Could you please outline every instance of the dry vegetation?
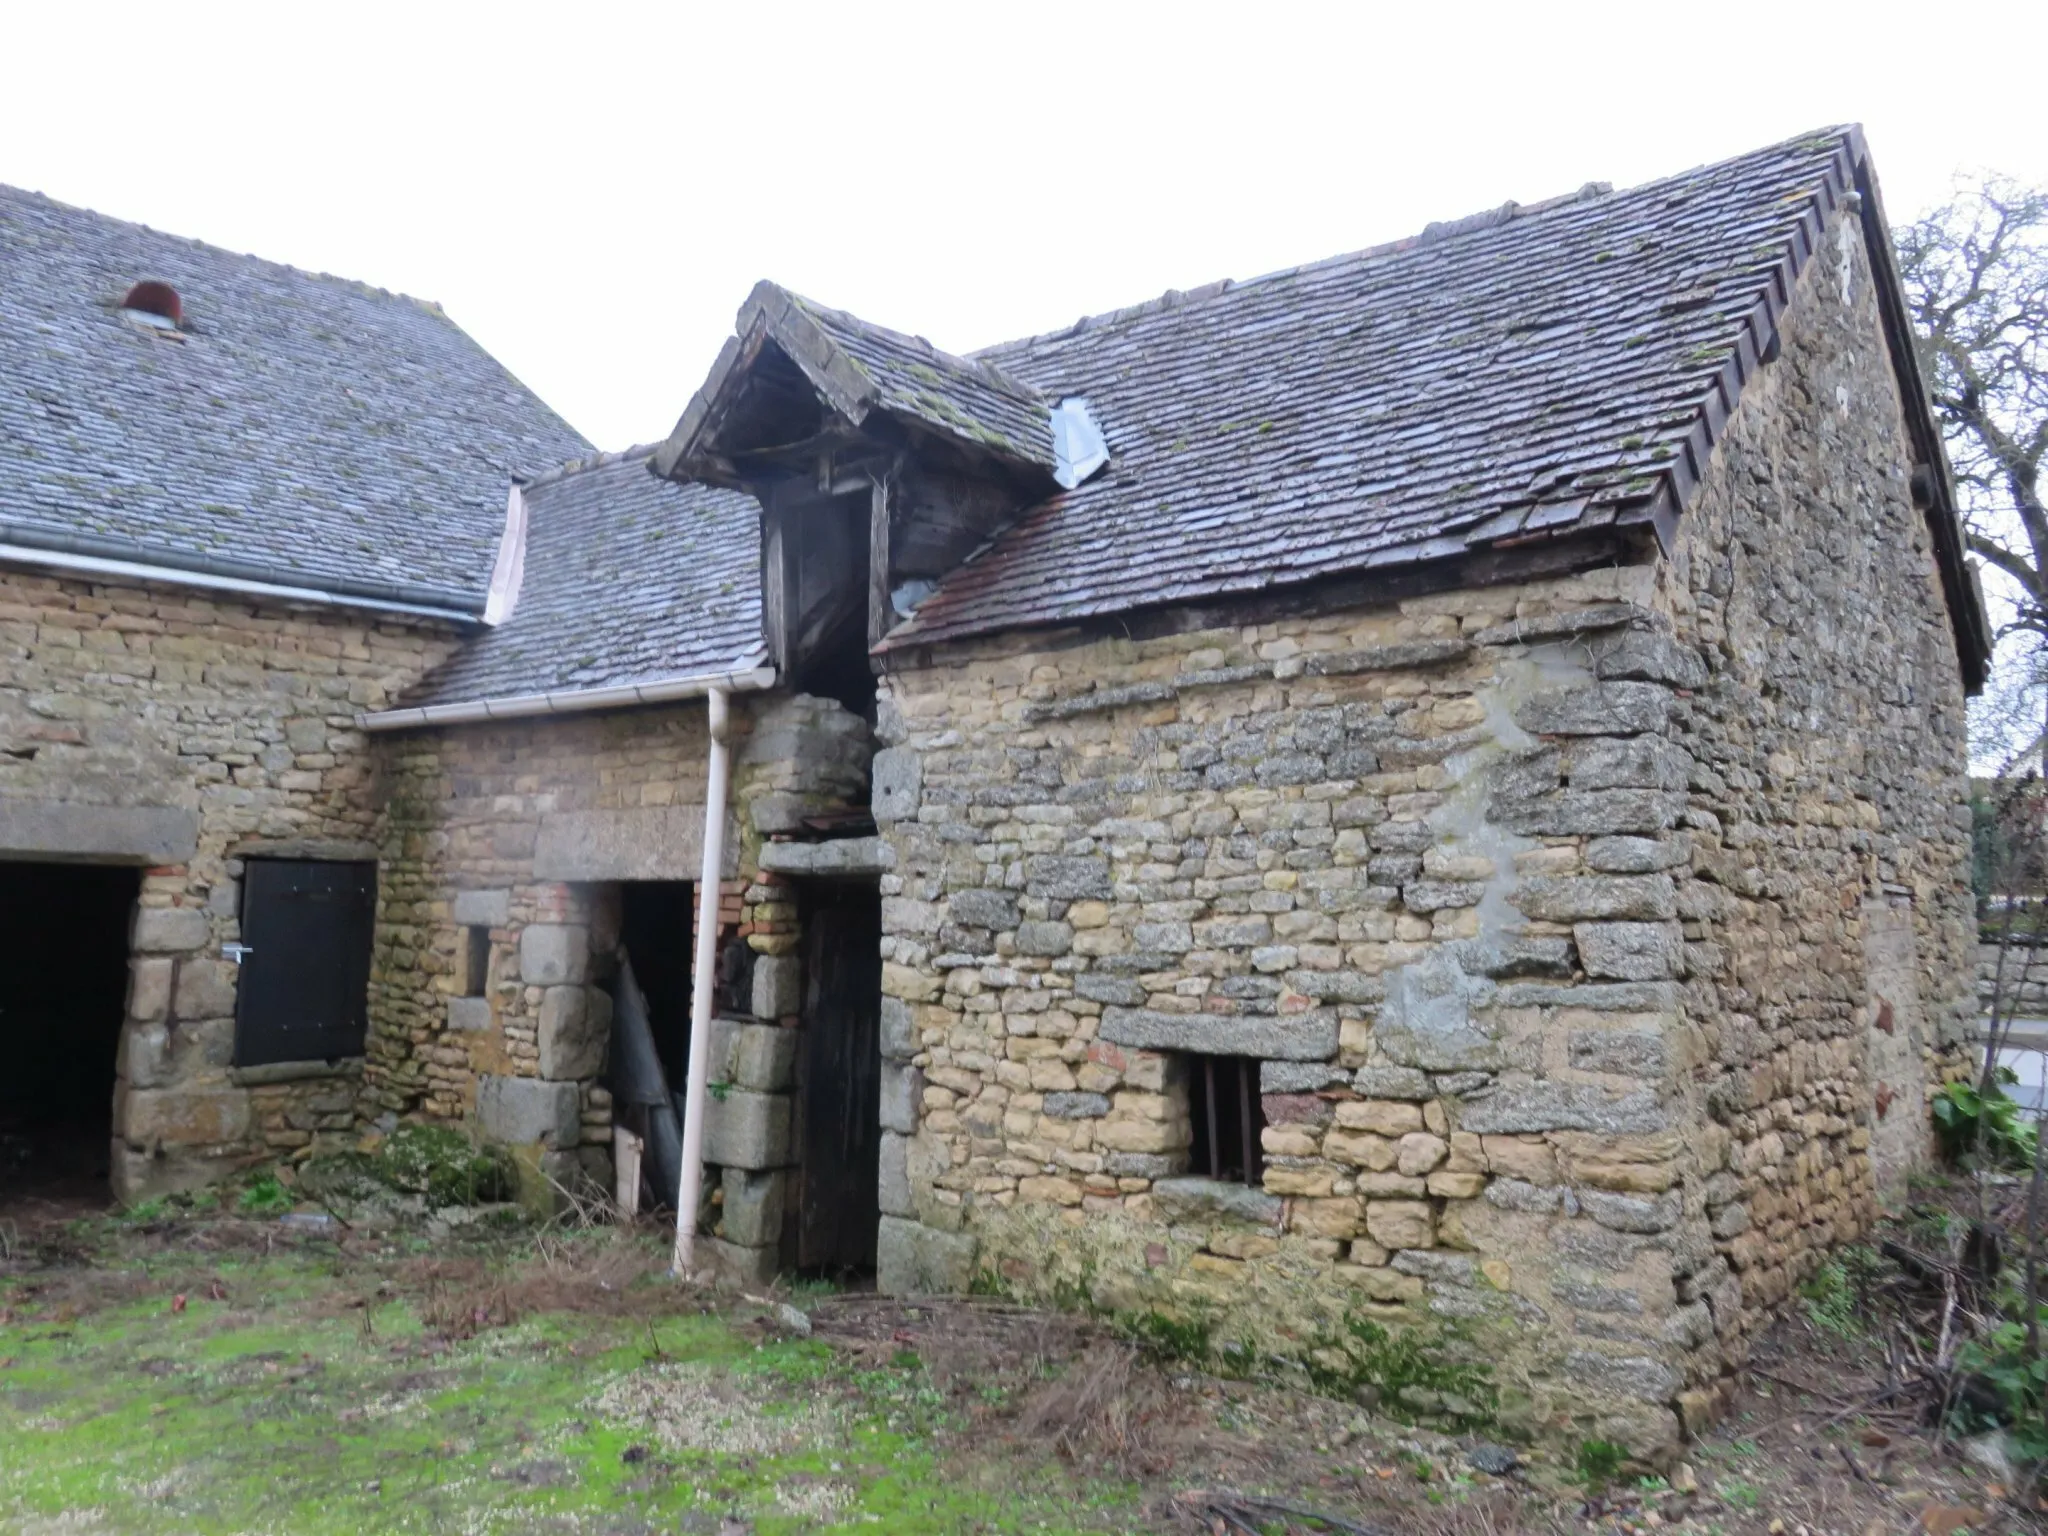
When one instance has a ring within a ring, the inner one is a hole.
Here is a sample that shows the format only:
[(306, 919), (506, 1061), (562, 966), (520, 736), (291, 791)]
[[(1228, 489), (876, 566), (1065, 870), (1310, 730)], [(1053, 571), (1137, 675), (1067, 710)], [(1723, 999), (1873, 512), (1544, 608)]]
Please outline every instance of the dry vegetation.
[[(1092, 1321), (987, 1299), (911, 1302), (816, 1288), (739, 1299), (679, 1288), (664, 1278), (662, 1235), (559, 1229), (441, 1234), (286, 1227), (277, 1219), (169, 1214), (139, 1223), (97, 1222), (18, 1232), (0, 1268), (0, 1525), (64, 1517), (75, 1530), (426, 1529), (776, 1532), (883, 1527), (901, 1531), (1054, 1530), (1481, 1536), (1671, 1528), (1708, 1536), (1924, 1536), (2040, 1528), (2034, 1497), (2018, 1477), (1972, 1465), (1936, 1422), (1942, 1401), (1916, 1365), (1940, 1327), (1945, 1268), (1931, 1282), (1873, 1254), (1843, 1261), (1766, 1342), (1735, 1416), (1661, 1480), (1588, 1446), (1541, 1453), (1423, 1431), (1281, 1381), (1221, 1378)], [(152, 1446), (209, 1443), (223, 1412), (259, 1428), (318, 1408), (293, 1455), (157, 1466)], [(184, 1489), (177, 1519), (153, 1526), (148, 1506), (37, 1450), (88, 1430), (97, 1455), (149, 1465), (137, 1487)], [(1934, 1256), (1950, 1221), (1928, 1204), (1893, 1235), (1910, 1252)], [(77, 1360), (77, 1381), (35, 1374), (51, 1358)], [(402, 1485), (409, 1519), (376, 1524)]]

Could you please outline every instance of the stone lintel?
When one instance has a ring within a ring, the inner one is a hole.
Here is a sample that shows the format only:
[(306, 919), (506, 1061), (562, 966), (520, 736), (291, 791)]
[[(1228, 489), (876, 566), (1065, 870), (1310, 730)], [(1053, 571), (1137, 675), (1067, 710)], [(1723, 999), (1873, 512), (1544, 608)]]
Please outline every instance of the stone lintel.
[(1649, 609), (1633, 603), (1616, 602), (1560, 613), (1513, 620), (1478, 631), (1470, 640), (1479, 645), (1533, 644), (1600, 630), (1631, 627), (1648, 628), (1668, 625), (1669, 621)]
[(758, 860), (761, 870), (794, 876), (829, 877), (877, 876), (894, 868), (894, 854), (889, 844), (878, 835), (816, 842), (771, 842), (762, 844)]
[(453, 921), (459, 925), (502, 929), (510, 924), (510, 890), (469, 890), (456, 893), (452, 906)]
[[(542, 818), (534, 850), (533, 875), (538, 880), (572, 882), (639, 880), (698, 880), (701, 876), (705, 807), (689, 804), (661, 807), (644, 807), (552, 813)], [(728, 841), (727, 875), (736, 867), (737, 847)]]
[(1144, 1049), (1297, 1061), (1325, 1061), (1335, 1056), (1338, 1046), (1338, 1023), (1334, 1014), (1321, 1009), (1287, 1017), (1201, 1013), (1180, 1014), (1133, 1008), (1109, 1007), (1104, 1009), (1097, 1037), (1108, 1043)]
[(198, 818), (196, 811), (167, 807), (109, 807), (37, 800), (0, 800), (0, 858), (163, 865), (182, 863), (192, 858), (197, 848)]

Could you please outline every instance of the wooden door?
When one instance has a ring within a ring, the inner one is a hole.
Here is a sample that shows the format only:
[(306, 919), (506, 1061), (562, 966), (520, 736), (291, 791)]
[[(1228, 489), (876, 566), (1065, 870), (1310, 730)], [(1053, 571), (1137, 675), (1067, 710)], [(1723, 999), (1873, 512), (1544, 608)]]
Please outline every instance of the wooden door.
[(876, 1251), (880, 1135), (879, 1104), (880, 902), (874, 888), (847, 887), (818, 902), (806, 916), (806, 981), (799, 1082), (801, 1181), (798, 1227), (798, 1267), (836, 1270), (873, 1268)]
[(375, 864), (251, 859), (244, 874), (241, 926), (242, 951), (237, 987), (235, 1064), (249, 1066), (361, 1056), (364, 1052), (376, 882)]

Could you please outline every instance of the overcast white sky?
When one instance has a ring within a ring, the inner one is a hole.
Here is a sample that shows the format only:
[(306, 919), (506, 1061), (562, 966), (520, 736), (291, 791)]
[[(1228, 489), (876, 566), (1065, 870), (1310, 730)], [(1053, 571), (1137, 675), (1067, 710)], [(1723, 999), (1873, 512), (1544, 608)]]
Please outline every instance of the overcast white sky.
[(663, 436), (708, 367), (750, 285), (761, 276), (960, 351), (1222, 276), (1244, 277), (1417, 231), (1424, 223), (1606, 180), (1625, 186), (1846, 119), (1866, 124), (1895, 221), (1941, 199), (1957, 167), (1987, 166), (2048, 184), (2048, 114), (1990, 58), (2039, 62), (2048, 43), (2048, 3), (1900, 7), (1733, 3), (1593, 5), (897, 5), (496, 4), (32, 5), (18, 0), (5, 15), (6, 85), (0, 92), (0, 181), (226, 246), (432, 298), (602, 448)]

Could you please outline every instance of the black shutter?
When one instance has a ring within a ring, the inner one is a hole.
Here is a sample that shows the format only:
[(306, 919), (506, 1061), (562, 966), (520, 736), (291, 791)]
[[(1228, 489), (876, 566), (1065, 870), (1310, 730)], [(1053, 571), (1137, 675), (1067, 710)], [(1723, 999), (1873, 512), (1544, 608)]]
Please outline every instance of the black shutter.
[(235, 1061), (240, 1067), (361, 1056), (366, 1038), (367, 993), (374, 915), (376, 868), (374, 864), (256, 859), (245, 865), (241, 928), (244, 951), (239, 974)]

